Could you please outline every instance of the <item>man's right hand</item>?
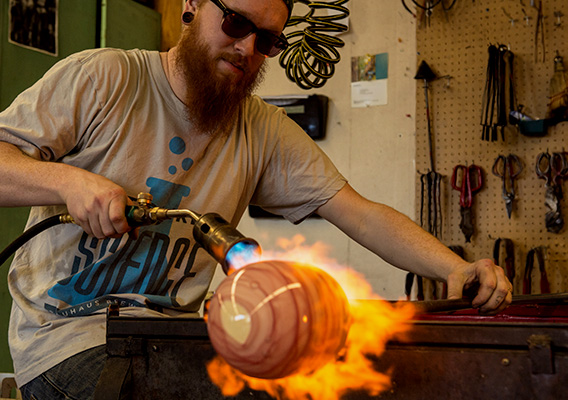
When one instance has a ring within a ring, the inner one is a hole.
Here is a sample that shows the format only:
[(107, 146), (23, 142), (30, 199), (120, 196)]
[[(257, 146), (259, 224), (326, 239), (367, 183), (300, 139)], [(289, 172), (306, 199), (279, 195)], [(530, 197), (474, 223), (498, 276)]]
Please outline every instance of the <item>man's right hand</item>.
[(132, 229), (126, 221), (125, 211), (126, 205), (132, 204), (125, 191), (122, 187), (104, 177), (73, 166), (57, 162), (40, 161), (25, 154), (12, 144), (0, 141), (0, 201), (0, 207), (66, 205), (69, 213), (78, 225), (82, 227), (87, 233), (98, 238), (113, 237), (119, 237)]
[(91, 173), (85, 171), (81, 171), (83, 176), (82, 184), (73, 188), (67, 188), (62, 192), (62, 197), (67, 206), (69, 214), (73, 217), (75, 223), (83, 228), (85, 232), (100, 239), (107, 237), (120, 237), (131, 229), (127, 222), (125, 214), (125, 209), (127, 204), (132, 204), (123, 188), (104, 177)]

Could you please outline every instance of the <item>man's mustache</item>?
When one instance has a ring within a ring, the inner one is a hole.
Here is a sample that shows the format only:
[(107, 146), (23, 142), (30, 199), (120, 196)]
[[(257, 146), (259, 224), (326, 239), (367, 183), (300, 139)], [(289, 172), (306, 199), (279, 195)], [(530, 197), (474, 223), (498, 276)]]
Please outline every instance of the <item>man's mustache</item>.
[(225, 53), (220, 56), (220, 59), (224, 59), (224, 60), (229, 62), (246, 73), (250, 73), (250, 68), (245, 57), (244, 57), (234, 54)]

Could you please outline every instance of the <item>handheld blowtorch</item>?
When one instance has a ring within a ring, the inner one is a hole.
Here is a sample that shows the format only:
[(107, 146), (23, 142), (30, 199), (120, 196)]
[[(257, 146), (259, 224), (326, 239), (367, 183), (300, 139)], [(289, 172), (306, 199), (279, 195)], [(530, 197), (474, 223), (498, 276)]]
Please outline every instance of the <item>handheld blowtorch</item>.
[[(201, 215), (188, 209), (170, 209), (157, 207), (151, 203), (153, 196), (148, 193), (138, 193), (136, 205), (126, 207), (126, 217), (130, 226), (135, 227), (145, 226), (158, 224), (166, 220), (173, 219), (184, 222), (186, 218), (190, 218), (193, 224), (193, 235), (198, 244), (221, 265), (224, 272), (228, 275), (232, 270), (231, 260), (237, 256), (246, 258), (255, 254), (260, 254), (260, 245), (253, 239), (244, 236), (219, 214), (215, 213), (209, 213)], [(0, 266), (4, 263), (16, 250), (33, 237), (48, 228), (59, 224), (74, 223), (73, 217), (69, 214), (60, 214), (49, 218), (28, 229), (17, 239), (5, 248), (0, 254)]]

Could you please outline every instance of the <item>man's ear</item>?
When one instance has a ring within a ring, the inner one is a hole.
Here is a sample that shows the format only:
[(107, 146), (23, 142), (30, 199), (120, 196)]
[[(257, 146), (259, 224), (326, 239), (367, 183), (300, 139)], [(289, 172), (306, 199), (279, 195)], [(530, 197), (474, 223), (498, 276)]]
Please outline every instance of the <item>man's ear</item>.
[(196, 11), (197, 11), (200, 0), (187, 0), (185, 3), (183, 10), (182, 17), (182, 24), (187, 25), (189, 25), (193, 20), (195, 16)]
[(195, 14), (201, 1), (199, 0), (187, 0), (185, 3), (183, 11), (185, 14), (185, 12), (189, 12)]

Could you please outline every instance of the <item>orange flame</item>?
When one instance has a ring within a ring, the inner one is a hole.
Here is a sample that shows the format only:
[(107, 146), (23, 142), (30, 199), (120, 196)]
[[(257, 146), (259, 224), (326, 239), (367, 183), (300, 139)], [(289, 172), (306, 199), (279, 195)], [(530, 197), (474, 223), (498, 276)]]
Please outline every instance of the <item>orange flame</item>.
[(319, 242), (310, 247), (304, 245), (304, 238), (298, 235), (291, 240), (282, 239), (279, 243), (284, 252), (264, 253), (262, 258), (266, 260), (275, 259), (286, 261), (296, 261), (317, 266), (324, 270), (340, 284), (349, 299), (352, 322), (344, 349), (336, 360), (309, 374), (298, 374), (278, 379), (260, 379), (247, 376), (227, 364), (221, 357), (217, 357), (208, 364), (207, 368), (211, 379), (221, 390), (224, 396), (235, 396), (247, 387), (254, 390), (264, 391), (273, 397), (279, 399), (299, 400), (308, 398), (334, 400), (351, 391), (365, 391), (373, 397), (390, 388), (390, 375), (374, 370), (372, 358), (380, 356), (384, 351), (387, 341), (393, 337), (407, 332), (410, 326), (407, 322), (413, 317), (415, 309), (407, 303), (392, 304), (383, 300), (373, 292), (371, 287), (361, 274), (352, 269), (340, 266), (333, 260), (326, 257), (328, 249), (325, 245)]

